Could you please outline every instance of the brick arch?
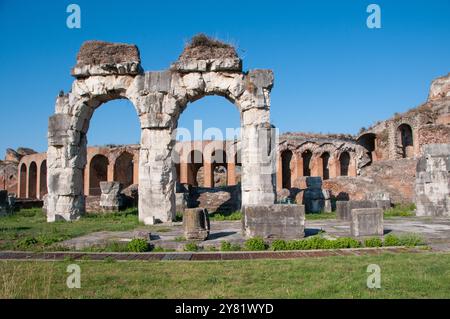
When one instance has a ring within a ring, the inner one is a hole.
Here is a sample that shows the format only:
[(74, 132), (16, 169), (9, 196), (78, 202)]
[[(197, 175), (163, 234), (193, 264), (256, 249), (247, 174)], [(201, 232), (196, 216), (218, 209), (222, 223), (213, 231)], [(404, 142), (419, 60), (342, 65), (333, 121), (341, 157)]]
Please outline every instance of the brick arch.
[(37, 189), (38, 173), (38, 169), (37, 165), (35, 161), (31, 161), (29, 165), (28, 166), (28, 172), (27, 193), (27, 198), (36, 199), (37, 197)]
[(134, 183), (134, 155), (127, 151), (123, 151), (117, 157), (113, 163), (113, 180), (121, 183), (123, 188), (126, 188)]
[(47, 187), (47, 160), (43, 160), (40, 165), (39, 170), (39, 198), (42, 199), (47, 193), (48, 192)]
[(108, 169), (109, 161), (107, 156), (100, 154), (95, 154), (89, 162), (89, 172), (88, 179), (89, 191), (89, 195), (94, 196), (99, 196), (101, 193), (100, 186), (100, 182), (108, 180)]
[(400, 154), (402, 158), (414, 157), (414, 145), (413, 130), (413, 126), (408, 123), (405, 122), (397, 126), (396, 133), (396, 141), (397, 147), (400, 151)]

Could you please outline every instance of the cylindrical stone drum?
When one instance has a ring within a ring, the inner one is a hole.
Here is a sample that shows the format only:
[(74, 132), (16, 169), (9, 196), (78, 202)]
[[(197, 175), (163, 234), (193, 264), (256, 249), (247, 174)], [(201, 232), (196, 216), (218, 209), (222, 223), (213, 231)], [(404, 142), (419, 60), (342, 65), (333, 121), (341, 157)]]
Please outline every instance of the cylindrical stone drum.
[(203, 240), (207, 239), (210, 229), (210, 222), (208, 212), (206, 209), (200, 208), (193, 208), (184, 210), (183, 219), (183, 223), (185, 238), (188, 240)]

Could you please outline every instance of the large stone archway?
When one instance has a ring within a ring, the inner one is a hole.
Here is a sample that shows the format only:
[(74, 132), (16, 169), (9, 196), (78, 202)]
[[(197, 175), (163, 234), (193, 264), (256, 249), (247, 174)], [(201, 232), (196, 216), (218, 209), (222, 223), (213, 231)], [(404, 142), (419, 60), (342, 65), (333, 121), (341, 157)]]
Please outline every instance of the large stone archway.
[(208, 95), (220, 95), (231, 101), (239, 110), (241, 119), (242, 205), (258, 205), (273, 204), (275, 200), (275, 173), (274, 160), (276, 151), (273, 128), (270, 124), (270, 92), (273, 85), (273, 73), (269, 70), (242, 71), (242, 63), (235, 53), (222, 56), (223, 50), (210, 49), (207, 57), (182, 54), (169, 70), (153, 72), (145, 72), (141, 69), (139, 52), (137, 46), (90, 41), (83, 44), (77, 58), (77, 63), (71, 74), (76, 78), (69, 93), (59, 95), (56, 102), (55, 113), (49, 120), (48, 145), (48, 221), (77, 219), (84, 213), (85, 207), (83, 191), (83, 173), (86, 163), (87, 134), (91, 117), (100, 105), (111, 100), (125, 98), (132, 102), (140, 119), (141, 131), (139, 171), (139, 220), (147, 224), (172, 221), (175, 216), (175, 167), (172, 155), (179, 116), (189, 103)]

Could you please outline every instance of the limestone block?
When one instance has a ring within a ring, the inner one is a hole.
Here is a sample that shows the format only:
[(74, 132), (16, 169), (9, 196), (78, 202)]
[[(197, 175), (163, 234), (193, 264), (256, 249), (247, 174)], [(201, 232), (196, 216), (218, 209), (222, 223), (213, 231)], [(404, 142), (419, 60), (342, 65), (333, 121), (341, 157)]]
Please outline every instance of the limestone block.
[(74, 220), (78, 220), (85, 211), (85, 195), (68, 196), (58, 195), (54, 195), (49, 193), (48, 199), (47, 216), (47, 221), (52, 222), (62, 220), (69, 221)]
[(304, 238), (305, 216), (305, 210), (303, 205), (293, 205), (273, 204), (271, 205), (248, 205), (243, 207), (243, 232), (246, 237), (255, 237), (270, 238), (289, 239)]
[(166, 93), (170, 92), (171, 86), (172, 76), (172, 72), (169, 70), (165, 71), (151, 72), (145, 72), (145, 78), (144, 85), (142, 89), (144, 89), (150, 92), (159, 92)]
[(69, 130), (71, 126), (72, 117), (67, 114), (55, 114), (49, 118), (48, 129), (48, 142), (50, 146), (61, 146), (66, 145), (69, 141)]
[(122, 196), (121, 198), (122, 185), (118, 182), (100, 182), (101, 193), (100, 200), (100, 206), (103, 211), (118, 211), (122, 205)]
[(359, 201), (337, 201), (336, 204), (336, 211), (337, 219), (350, 221), (351, 219), (351, 212), (353, 209), (366, 208), (377, 208), (377, 202), (375, 201), (363, 200)]
[(193, 72), (205, 72), (212, 71), (216, 72), (220, 71), (237, 72), (242, 71), (242, 63), (241, 59), (237, 58), (226, 58), (204, 59), (199, 59), (192, 58), (188, 59), (182, 59), (176, 62), (171, 65), (171, 70), (173, 70), (184, 73)]
[(356, 237), (363, 236), (381, 236), (384, 234), (383, 221), (383, 213), (382, 209), (378, 208), (361, 208), (357, 209), (351, 209), (351, 234)]
[(209, 234), (210, 230), (210, 224), (208, 212), (205, 208), (192, 208), (190, 209), (186, 209), (183, 214), (183, 225), (185, 238), (188, 240), (206, 240)]
[(81, 169), (71, 168), (49, 168), (48, 181), (48, 192), (57, 195), (67, 196), (74, 195), (79, 195), (83, 193), (83, 173)]

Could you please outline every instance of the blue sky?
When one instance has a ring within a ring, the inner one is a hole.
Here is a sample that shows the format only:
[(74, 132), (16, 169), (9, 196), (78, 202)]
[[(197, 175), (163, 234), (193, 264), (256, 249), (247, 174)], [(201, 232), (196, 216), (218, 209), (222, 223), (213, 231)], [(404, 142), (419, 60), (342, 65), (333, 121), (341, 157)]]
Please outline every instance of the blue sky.
[[(144, 70), (163, 70), (178, 57), (186, 41), (194, 34), (203, 32), (235, 44), (244, 60), (244, 69), (269, 68), (275, 72), (275, 86), (272, 92), (272, 121), (282, 132), (289, 131), (356, 133), (360, 128), (416, 106), (426, 100), (431, 79), (450, 73), (450, 0), (427, 0), (365, 1), (361, 0), (323, 1), (146, 1), (131, 0), (125, 1), (40, 1), (0, 0), (0, 28), (2, 32), (0, 88), (1, 97), (0, 154), (8, 147), (27, 146), (42, 152), (46, 150), (47, 121), (54, 109), (55, 97), (61, 89), (67, 92), (71, 85), (70, 69), (75, 64), (76, 54), (83, 41), (93, 39), (137, 44), (140, 50)], [(112, 101), (100, 107), (93, 117), (88, 137), (89, 145), (135, 143), (139, 141), (138, 119), (131, 104), (125, 101)], [(203, 119), (203, 127), (239, 127), (239, 113), (229, 102), (219, 97), (209, 97), (193, 103), (182, 115), (180, 125), (192, 129), (194, 119)], [(380, 4), (382, 12), (382, 29), (366, 28), (366, 7), (371, 3)], [(67, 29), (66, 24), (66, 8), (71, 2), (81, 6), (81, 29)]]

